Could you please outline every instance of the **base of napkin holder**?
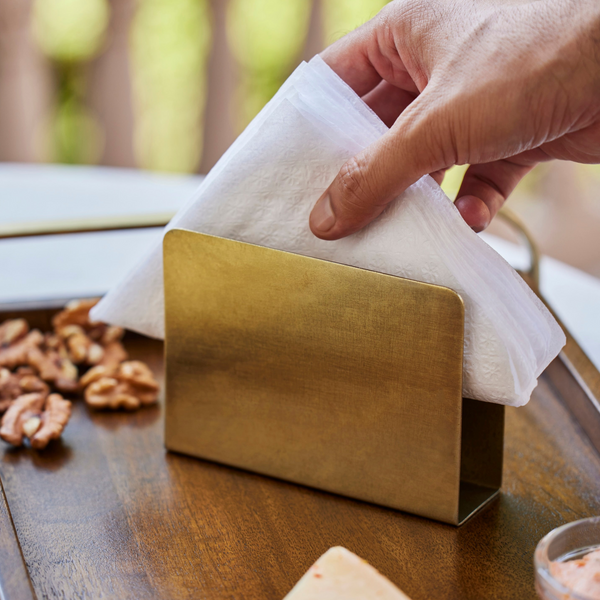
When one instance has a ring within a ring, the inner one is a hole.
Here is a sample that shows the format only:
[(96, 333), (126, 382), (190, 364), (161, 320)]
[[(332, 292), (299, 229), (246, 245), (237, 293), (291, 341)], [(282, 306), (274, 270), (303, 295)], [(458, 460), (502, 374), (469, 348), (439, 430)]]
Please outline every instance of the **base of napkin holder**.
[(457, 525), (465, 521), (499, 492), (502, 474), (504, 407), (462, 398), (464, 310), (461, 298), (449, 289), (222, 238), (176, 229), (167, 232), (164, 242), (166, 393), (166, 447), (171, 450)]

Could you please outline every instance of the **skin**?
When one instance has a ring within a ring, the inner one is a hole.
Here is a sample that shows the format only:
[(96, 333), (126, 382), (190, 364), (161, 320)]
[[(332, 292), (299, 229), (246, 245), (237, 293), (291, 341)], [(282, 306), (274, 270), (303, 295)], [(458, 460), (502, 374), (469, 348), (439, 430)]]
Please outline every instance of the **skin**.
[(445, 170), (454, 165), (469, 164), (455, 204), (467, 223), (476, 231), (484, 230), (522, 177), (539, 162), (557, 159), (600, 164), (600, 0), (543, 0), (529, 1), (469, 0), (394, 0), (373, 19), (326, 49), (321, 56), (365, 101), (391, 129), (381, 139), (347, 162), (312, 210), (309, 227), (318, 238), (333, 240), (352, 234), (373, 220), (408, 187), (428, 172), (440, 183)]

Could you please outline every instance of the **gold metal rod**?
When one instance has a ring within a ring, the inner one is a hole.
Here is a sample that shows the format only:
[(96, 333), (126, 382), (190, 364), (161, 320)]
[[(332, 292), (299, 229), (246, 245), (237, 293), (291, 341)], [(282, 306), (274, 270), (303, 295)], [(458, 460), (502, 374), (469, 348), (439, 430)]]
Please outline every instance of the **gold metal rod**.
[(509, 209), (503, 207), (498, 214), (519, 232), (528, 245), (530, 253), (530, 267), (528, 272), (520, 274), (553, 314), (565, 332), (567, 343), (559, 355), (548, 367), (545, 372), (546, 376), (559, 393), (564, 403), (576, 419), (594, 447), (600, 454), (600, 372), (542, 296), (539, 288), (540, 264), (540, 252), (533, 237), (519, 217)]
[(36, 221), (17, 223), (6, 223), (0, 224), (0, 240), (18, 238), (51, 235), (95, 232), (160, 227), (165, 226), (175, 214), (174, 212), (162, 212), (162, 213), (123, 215), (49, 221)]
[(498, 215), (508, 223), (516, 230), (517, 230), (528, 246), (530, 257), (530, 267), (527, 273), (529, 280), (537, 290), (539, 289), (540, 271), (540, 252), (536, 242), (524, 223), (518, 215), (506, 207), (502, 207), (499, 212)]

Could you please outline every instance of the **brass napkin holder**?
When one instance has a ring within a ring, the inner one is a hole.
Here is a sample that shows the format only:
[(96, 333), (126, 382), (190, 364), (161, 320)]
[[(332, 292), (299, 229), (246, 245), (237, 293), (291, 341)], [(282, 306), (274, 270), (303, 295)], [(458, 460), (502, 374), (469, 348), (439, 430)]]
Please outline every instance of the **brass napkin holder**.
[(164, 261), (166, 344), (166, 447), (171, 450), (457, 525), (463, 522), (497, 494), (501, 484), (505, 407), (462, 398), (464, 308), (460, 296), (450, 289), (190, 231), (173, 229), (164, 238)]

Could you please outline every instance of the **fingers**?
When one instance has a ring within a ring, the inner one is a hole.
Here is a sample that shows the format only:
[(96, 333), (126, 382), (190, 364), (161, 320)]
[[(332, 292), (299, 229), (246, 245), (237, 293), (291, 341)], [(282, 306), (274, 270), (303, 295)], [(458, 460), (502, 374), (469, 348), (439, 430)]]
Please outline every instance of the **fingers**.
[[(346, 35), (320, 53), (322, 59), (361, 97), (372, 91), (384, 80), (396, 87), (417, 94), (420, 90), (408, 71), (399, 53), (397, 45), (389, 34), (389, 28), (386, 24), (386, 14), (395, 7), (391, 4), (382, 9), (378, 15), (357, 29)], [(401, 13), (394, 18), (394, 30), (398, 33), (405, 29), (410, 30), (410, 19), (406, 14)]]
[(533, 167), (535, 163), (506, 159), (488, 163), (470, 166), (465, 174), (455, 205), (469, 226), (476, 232), (482, 231), (487, 227), (518, 183)]
[(423, 175), (441, 170), (454, 163), (453, 159), (444, 158), (447, 148), (452, 146), (452, 140), (443, 111), (432, 105), (428, 93), (424, 92), (403, 112), (390, 130), (376, 142), (347, 162), (342, 168), (329, 188), (317, 202), (310, 216), (310, 226), (313, 233), (320, 238), (330, 240), (338, 239), (357, 231), (377, 217), (393, 199)]
[(319, 55), (358, 95), (363, 96), (375, 88), (383, 79), (372, 63), (369, 57), (369, 49), (373, 43), (373, 32), (369, 22), (342, 38), (330, 46)]
[(379, 117), (388, 127), (391, 127), (399, 116), (415, 98), (416, 94), (397, 87), (385, 81), (381, 81), (373, 90), (362, 97), (365, 102)]
[(430, 173), (430, 176), (435, 180), (438, 185), (442, 185), (447, 169), (444, 168), (434, 172)]

